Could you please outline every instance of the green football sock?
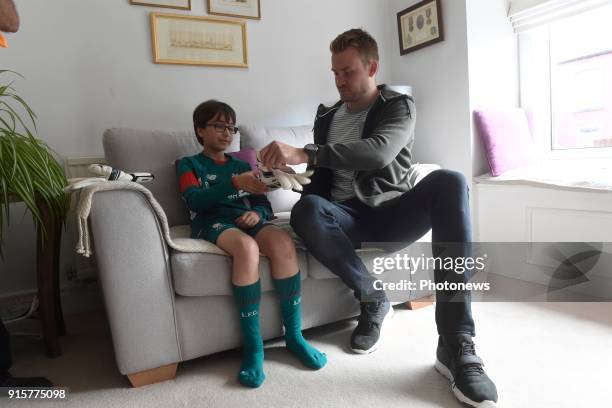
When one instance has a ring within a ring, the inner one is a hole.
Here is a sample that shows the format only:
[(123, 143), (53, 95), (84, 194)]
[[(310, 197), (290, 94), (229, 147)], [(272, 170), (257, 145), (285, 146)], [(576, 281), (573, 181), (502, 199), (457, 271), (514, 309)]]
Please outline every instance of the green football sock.
[(280, 303), (285, 331), (285, 340), (288, 349), (299, 358), (304, 365), (310, 368), (319, 369), (323, 367), (327, 362), (327, 358), (325, 354), (320, 352), (313, 347), (303, 338), (301, 330), (301, 288), (300, 271), (292, 277), (281, 279), (274, 279), (274, 284), (280, 299)]
[(255, 283), (245, 286), (240, 286), (232, 285), (233, 289), (234, 297), (238, 307), (241, 327), (243, 336), (243, 358), (238, 376), (238, 381), (242, 384), (248, 387), (258, 387), (263, 383), (265, 376), (263, 369), (264, 351), (262, 338), (260, 333), (259, 316), (259, 307), (261, 295), (260, 280)]

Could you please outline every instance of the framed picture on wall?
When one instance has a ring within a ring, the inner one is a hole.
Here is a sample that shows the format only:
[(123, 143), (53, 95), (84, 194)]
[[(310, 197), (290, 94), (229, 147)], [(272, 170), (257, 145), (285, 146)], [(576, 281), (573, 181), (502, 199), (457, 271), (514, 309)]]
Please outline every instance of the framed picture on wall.
[(166, 64), (203, 65), (229, 67), (248, 67), (246, 25), (244, 21), (161, 13), (151, 13), (151, 18), (153, 58), (155, 63)]
[(261, 19), (261, 9), (260, 0), (208, 0), (208, 14), (255, 19)]
[(397, 13), (397, 19), (399, 39), (400, 52), (401, 56), (438, 42), (443, 41), (444, 38), (441, 9), (441, 0), (424, 0), (412, 6)]
[(187, 10), (191, 10), (191, 0), (130, 0), (130, 4), (134, 5), (138, 5), (156, 7), (170, 8)]

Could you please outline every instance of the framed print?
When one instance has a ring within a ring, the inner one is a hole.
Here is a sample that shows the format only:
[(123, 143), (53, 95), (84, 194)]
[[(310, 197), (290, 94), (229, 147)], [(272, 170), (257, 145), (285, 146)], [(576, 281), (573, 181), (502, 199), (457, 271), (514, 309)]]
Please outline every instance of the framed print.
[(130, 0), (130, 4), (134, 5), (138, 5), (156, 7), (170, 8), (187, 10), (191, 10), (191, 0)]
[(261, 11), (260, 0), (208, 0), (208, 14), (227, 16), (255, 19), (261, 19)]
[(247, 48), (246, 23), (242, 21), (161, 13), (151, 13), (152, 44), (154, 62), (160, 64), (176, 64), (233, 67), (248, 67)]
[(400, 50), (400, 54), (403, 55), (444, 40), (441, 7), (441, 0), (425, 0), (397, 13), (397, 19)]

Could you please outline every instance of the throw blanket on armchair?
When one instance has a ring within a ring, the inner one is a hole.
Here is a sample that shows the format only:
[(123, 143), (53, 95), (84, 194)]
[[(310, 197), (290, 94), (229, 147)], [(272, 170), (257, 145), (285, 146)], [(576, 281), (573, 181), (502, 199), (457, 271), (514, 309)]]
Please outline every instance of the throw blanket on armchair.
[[(210, 253), (229, 256), (230, 255), (213, 243), (200, 239), (190, 239), (190, 228), (187, 224), (170, 227), (164, 211), (149, 189), (135, 182), (127, 181), (110, 181), (88, 185), (78, 190), (78, 200), (76, 208), (78, 231), (78, 239), (76, 247), (76, 252), (86, 257), (90, 257), (92, 253), (91, 242), (88, 225), (88, 220), (93, 199), (96, 192), (114, 190), (132, 190), (142, 193), (151, 205), (161, 225), (164, 238), (168, 246), (180, 252), (197, 252)], [(288, 217), (283, 217), (270, 221), (290, 234), (298, 248), (304, 248), (303, 243), (290, 227)]]

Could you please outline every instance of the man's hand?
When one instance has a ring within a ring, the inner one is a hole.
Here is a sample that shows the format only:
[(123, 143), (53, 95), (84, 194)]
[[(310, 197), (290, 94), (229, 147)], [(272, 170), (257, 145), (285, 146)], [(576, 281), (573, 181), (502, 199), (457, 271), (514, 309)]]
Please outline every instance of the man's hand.
[(262, 194), (268, 192), (269, 188), (261, 181), (256, 177), (253, 171), (245, 172), (233, 178), (233, 180), (237, 186), (239, 190), (243, 190), (250, 193), (257, 194)]
[(296, 165), (308, 162), (308, 156), (304, 149), (294, 147), (278, 141), (273, 141), (260, 151), (261, 159), (265, 166), (272, 169), (287, 165)]
[(259, 179), (267, 185), (272, 191), (278, 188), (289, 190), (303, 191), (302, 185), (309, 184), (311, 181), (309, 177), (315, 172), (310, 170), (300, 174), (296, 174), (292, 168), (284, 165), (271, 169), (265, 165), (261, 159), (261, 151), (258, 151), (256, 155), (256, 164), (260, 175)]
[(235, 219), (235, 223), (241, 228), (246, 229), (254, 227), (260, 220), (260, 216), (254, 211), (247, 211), (239, 217)]
[(13, 0), (0, 0), (0, 31), (14, 33), (18, 31), (19, 27), (19, 18), (14, 5)]

